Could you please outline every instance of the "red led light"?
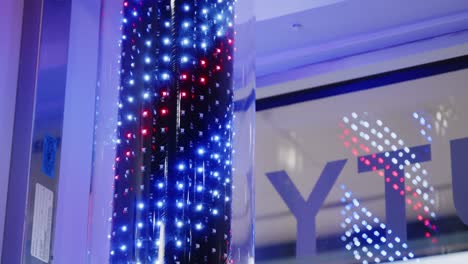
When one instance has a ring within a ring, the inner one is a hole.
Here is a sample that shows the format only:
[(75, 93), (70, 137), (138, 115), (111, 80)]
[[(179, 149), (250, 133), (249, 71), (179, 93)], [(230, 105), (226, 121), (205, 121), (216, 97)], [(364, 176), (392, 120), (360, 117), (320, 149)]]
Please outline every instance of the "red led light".
[(221, 53), (221, 49), (217, 48), (216, 51), (217, 53)]
[(167, 91), (163, 91), (162, 94), (162, 96), (166, 97), (167, 95), (168, 97), (168, 92)]
[(203, 77), (201, 77), (200, 80), (201, 83), (204, 84), (206, 83), (206, 79)]
[(146, 129), (142, 129), (141, 133), (143, 134), (141, 135), (147, 135), (148, 134), (148, 130)]
[(124, 2), (123, 4), (126, 8), (128, 6), (128, 2)]
[(143, 110), (142, 116), (144, 117), (148, 117), (149, 113), (149, 112), (145, 110), (144, 112)]
[(205, 66), (206, 65), (206, 61), (205, 60), (201, 60), (200, 64), (201, 62), (201, 65)]
[(228, 43), (231, 44), (233, 43), (233, 40), (232, 39), (228, 39)]
[(231, 60), (232, 58), (229, 54), (227, 57), (228, 60)]
[(181, 97), (186, 97), (187, 95), (187, 93), (185, 92), (181, 92)]
[(129, 139), (133, 138), (132, 137), (132, 133), (127, 133), (126, 137)]
[(186, 80), (187, 79), (187, 75), (186, 74), (182, 74), (181, 77), (182, 80)]
[(216, 67), (217, 72), (218, 71), (222, 70), (221, 69), (221, 68), (218, 64)]
[(166, 109), (162, 109), (161, 112), (162, 115), (166, 115), (168, 112), (168, 110)]
[(129, 151), (127, 151), (126, 154), (127, 157), (130, 157), (131, 156), (131, 152)]

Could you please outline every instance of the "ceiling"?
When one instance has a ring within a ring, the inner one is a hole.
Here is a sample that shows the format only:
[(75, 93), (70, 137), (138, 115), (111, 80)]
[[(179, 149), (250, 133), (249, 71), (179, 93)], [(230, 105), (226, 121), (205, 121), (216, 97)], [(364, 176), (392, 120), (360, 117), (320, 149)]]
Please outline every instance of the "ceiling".
[(257, 75), (262, 76), (282, 72), (306, 65), (372, 51), (460, 31), (468, 29), (468, 1), (464, 0), (356, 0), (256, 0), (257, 30)]

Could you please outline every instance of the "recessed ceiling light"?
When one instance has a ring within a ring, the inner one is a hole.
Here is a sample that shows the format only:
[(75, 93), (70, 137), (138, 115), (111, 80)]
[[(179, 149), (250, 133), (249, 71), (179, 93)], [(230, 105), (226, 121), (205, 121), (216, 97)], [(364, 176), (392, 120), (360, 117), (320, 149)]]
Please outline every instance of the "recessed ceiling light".
[(292, 29), (295, 31), (299, 31), (303, 26), (303, 25), (299, 23), (296, 23), (292, 24)]

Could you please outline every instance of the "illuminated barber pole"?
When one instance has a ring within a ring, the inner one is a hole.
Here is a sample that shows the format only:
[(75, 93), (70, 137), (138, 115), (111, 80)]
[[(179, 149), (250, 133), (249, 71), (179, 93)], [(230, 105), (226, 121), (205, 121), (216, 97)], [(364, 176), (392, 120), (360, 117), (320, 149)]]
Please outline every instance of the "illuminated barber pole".
[(152, 1), (126, 0), (123, 4), (122, 11), (119, 101), (118, 106), (119, 111), (115, 165), (113, 208), (110, 238), (110, 263), (227, 263), (230, 259), (231, 227), (233, 83), (233, 21), (234, 17), (233, 0), (156, 0)]

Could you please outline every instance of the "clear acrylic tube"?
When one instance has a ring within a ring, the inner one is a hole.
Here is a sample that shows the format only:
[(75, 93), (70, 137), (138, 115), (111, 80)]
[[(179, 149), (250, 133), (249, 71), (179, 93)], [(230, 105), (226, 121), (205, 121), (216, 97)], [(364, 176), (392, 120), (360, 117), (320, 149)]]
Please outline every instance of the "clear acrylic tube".
[(254, 227), (253, 159), (254, 119), (255, 115), (254, 28), (253, 1), (249, 0), (157, 0), (150, 1), (133, 0), (102, 0), (99, 71), (97, 91), (93, 174), (90, 198), (89, 237), (88, 241), (89, 263), (254, 263), (253, 231)]

